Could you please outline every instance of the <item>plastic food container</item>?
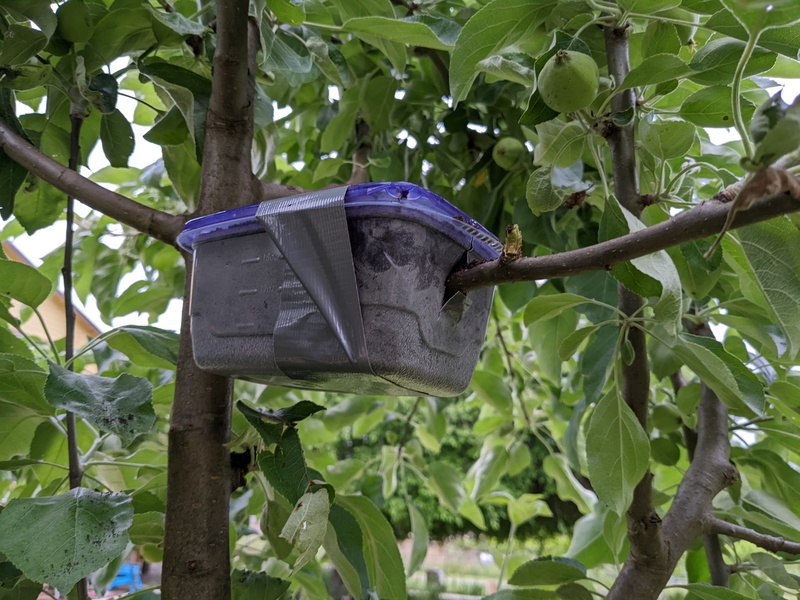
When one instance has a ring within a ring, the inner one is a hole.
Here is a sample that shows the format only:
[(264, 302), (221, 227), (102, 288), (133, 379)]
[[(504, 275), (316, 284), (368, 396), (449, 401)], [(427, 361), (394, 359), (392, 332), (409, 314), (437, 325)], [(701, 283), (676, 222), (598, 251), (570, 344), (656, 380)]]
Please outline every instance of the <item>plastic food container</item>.
[(365, 394), (453, 396), (462, 392), (470, 382), (483, 343), (493, 295), (491, 287), (445, 299), (445, 280), (454, 269), (471, 261), (497, 259), (502, 246), (484, 227), (437, 195), (407, 182), (358, 185), (272, 200), (191, 220), (177, 240), (180, 245), (194, 254), (191, 302), (191, 333), (195, 360), (200, 368), (223, 375), (281, 386)]

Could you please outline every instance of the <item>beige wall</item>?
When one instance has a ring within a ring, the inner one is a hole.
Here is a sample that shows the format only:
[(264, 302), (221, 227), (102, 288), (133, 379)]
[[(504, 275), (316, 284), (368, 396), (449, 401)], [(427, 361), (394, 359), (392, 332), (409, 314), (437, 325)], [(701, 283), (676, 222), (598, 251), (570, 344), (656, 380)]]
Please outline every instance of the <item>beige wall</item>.
[[(65, 323), (65, 306), (63, 294), (56, 290), (51, 296), (40, 305), (38, 309), (53, 339), (56, 340), (64, 338), (66, 334)], [(75, 336), (75, 348), (79, 348), (91, 339), (98, 336), (101, 332), (86, 316), (76, 309)], [(22, 328), (25, 333), (43, 340), (45, 339), (44, 330), (37, 317), (33, 315), (23, 323)], [(30, 265), (32, 264), (15, 247), (7, 242), (3, 242), (2, 247), (7, 257), (12, 260)], [(12, 312), (15, 316), (19, 316), (20, 305), (14, 301), (12, 305)]]

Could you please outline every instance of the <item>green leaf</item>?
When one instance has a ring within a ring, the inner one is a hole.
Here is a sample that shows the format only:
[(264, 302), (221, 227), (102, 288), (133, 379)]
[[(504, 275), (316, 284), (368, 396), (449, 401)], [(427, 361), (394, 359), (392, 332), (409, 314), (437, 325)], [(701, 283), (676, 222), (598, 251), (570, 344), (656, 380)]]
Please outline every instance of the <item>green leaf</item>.
[(800, 350), (800, 232), (785, 217), (781, 217), (740, 229), (738, 233), (746, 259), (752, 268), (761, 290), (788, 340), (790, 356), (795, 356)]
[(231, 592), (232, 600), (280, 600), (289, 588), (290, 582), (274, 577), (269, 576), (264, 573), (235, 569), (231, 575)]
[(139, 435), (150, 430), (155, 422), (155, 415), (152, 405), (152, 386), (146, 379), (123, 374), (114, 379), (110, 378), (71, 372), (51, 362), (50, 371), (44, 390), (48, 403), (55, 407), (71, 411), (77, 415), (86, 419), (104, 431), (109, 431), (119, 436), (126, 445)]
[[(339, 574), (345, 586), (353, 598), (360, 598), (363, 596), (362, 585), (358, 571), (345, 555), (340, 548), (337, 533), (333, 523), (328, 523), (324, 540), (322, 545), (325, 551), (327, 556)], [(363, 554), (361, 554), (360, 535), (360, 531), (357, 523), (353, 523), (355, 530), (359, 532), (359, 546), (358, 548), (361, 561), (363, 562)], [(366, 572), (366, 565), (364, 565), (364, 576), (367, 577)], [(337, 507), (342, 511), (341, 507)], [(368, 583), (368, 578), (365, 583)]]
[(115, 109), (112, 113), (102, 114), (100, 136), (105, 155), (112, 167), (127, 167), (129, 157), (133, 152), (135, 141), (133, 131), (129, 122), (119, 110)]
[(634, 488), (648, 470), (650, 450), (648, 438), (632, 411), (621, 397), (619, 392), (616, 388), (601, 398), (592, 415), (586, 437), (586, 447), (589, 476), (598, 498), (619, 515), (624, 515), (631, 502)]
[[(797, 49), (800, 45), (800, 25), (767, 30), (762, 32), (759, 38), (759, 45), (772, 51), (786, 56), (795, 61), (797, 60)], [(746, 42), (749, 35), (745, 29), (737, 20), (732, 13), (727, 10), (720, 10), (709, 18), (703, 27), (711, 30)]]
[(598, 325), (593, 325), (581, 328), (568, 335), (561, 343), (558, 349), (559, 358), (564, 362), (573, 356), (584, 340), (592, 334), (598, 329)]
[(727, 352), (719, 342), (709, 338), (687, 334), (683, 334), (676, 341), (672, 348), (675, 353), (708, 387), (712, 389), (722, 402), (739, 414), (750, 415), (763, 413), (765, 400), (763, 389), (756, 376), (735, 357)]
[(800, 143), (800, 101), (796, 100), (792, 105), (787, 106), (780, 98), (780, 93), (777, 93), (771, 100), (757, 109), (751, 123), (751, 129), (756, 146), (752, 162), (762, 167), (766, 166), (776, 161), (781, 157), (794, 151)]
[(337, 47), (325, 41), (321, 38), (317, 36), (313, 36), (306, 40), (306, 44), (316, 65), (325, 76), (335, 84), (344, 87), (349, 87), (351, 80), (351, 73), (345, 58)]
[(476, 370), (470, 384), (471, 389), (475, 392), (479, 399), (493, 407), (501, 413), (510, 416), (513, 408), (513, 402), (511, 390), (505, 379), (491, 372), (482, 370)]
[(412, 542), (412, 546), (408, 564), (406, 570), (406, 577), (413, 575), (422, 565), (426, 556), (429, 543), (429, 534), (425, 519), (419, 509), (412, 503), (408, 503), (409, 517), (411, 526)]
[(453, 512), (457, 513), (465, 497), (465, 491), (463, 485), (463, 476), (454, 469), (449, 464), (435, 461), (428, 464), (428, 479), (427, 483), (436, 494), (444, 505)]
[(666, 9), (675, 7), (681, 4), (680, 0), (620, 0), (619, 5), (625, 10), (631, 12), (642, 12), (642, 11), (655, 13)]
[[(689, 66), (694, 72), (688, 79), (702, 85), (709, 85), (730, 84), (738, 63), (745, 49), (743, 41), (727, 38), (713, 40), (703, 45), (691, 59)], [(744, 70), (744, 78), (769, 70), (775, 62), (775, 54), (757, 46)]]
[(683, 157), (688, 153), (694, 142), (696, 129), (693, 124), (677, 120), (657, 120), (652, 122), (647, 119), (641, 119), (639, 126), (639, 138), (643, 146), (655, 157), (662, 160)]
[(557, 595), (560, 600), (591, 600), (593, 597), (592, 593), (585, 587), (576, 583), (568, 583), (561, 586), (557, 589)]
[(492, 0), (471, 17), (463, 27), (455, 45), (450, 62), (450, 83), (451, 95), (455, 103), (465, 100), (478, 73), (476, 69), (478, 63), (492, 54), (499, 54), (501, 50), (527, 36), (539, 26), (551, 9), (550, 3), (546, 0)]
[(276, 71), (288, 73), (310, 73), (313, 63), (311, 56), (306, 46), (299, 40), (281, 29), (274, 31), (268, 26), (263, 26), (261, 30), (262, 44), (262, 68), (271, 71)]
[[(274, 451), (265, 451), (259, 456), (258, 463), (271, 485), (291, 503), (295, 504), (305, 492), (310, 478), (299, 437), (295, 428), (291, 427), (284, 430)], [(280, 425), (271, 425), (279, 430), (284, 428)], [(261, 430), (265, 429), (266, 424), (262, 424)]]
[(46, 416), (54, 413), (45, 399), (43, 389), (48, 373), (32, 361), (20, 356), (12, 354), (0, 354), (0, 405), (3, 411), (14, 405), (28, 409), (39, 415)]
[(750, 558), (762, 572), (775, 582), (790, 589), (798, 589), (799, 585), (797, 580), (787, 572), (784, 562), (772, 555), (761, 552), (756, 552), (751, 554)]
[(293, 571), (297, 572), (314, 558), (318, 549), (322, 544), (327, 528), (327, 521), (330, 510), (330, 497), (327, 489), (322, 488), (313, 493), (307, 492), (301, 497), (296, 504), (280, 535), (283, 538), (292, 543), (295, 549), (299, 554), (294, 562)]
[(539, 137), (539, 142), (534, 148), (534, 165), (554, 166), (565, 168), (570, 166), (580, 159), (586, 138), (586, 132), (579, 124), (573, 121), (569, 122), (558, 120), (551, 120), (535, 126)]
[(677, 55), (682, 47), (682, 43), (674, 24), (661, 21), (653, 21), (648, 24), (642, 39), (642, 57), (645, 59), (660, 54), (673, 54)]
[(48, 583), (61, 590), (71, 590), (77, 581), (103, 566), (122, 552), (128, 542), (127, 531), (132, 522), (133, 514), (130, 497), (124, 494), (101, 493), (82, 488), (77, 488), (58, 496), (15, 499), (9, 502), (0, 515), (0, 550), (31, 580)]
[(372, 35), (380, 38), (413, 46), (431, 48), (441, 50), (450, 50), (455, 44), (462, 28), (454, 21), (440, 17), (428, 15), (415, 15), (399, 19), (377, 16), (361, 17), (347, 20), (343, 25), (345, 31)]
[(172, 369), (177, 365), (179, 336), (174, 332), (154, 327), (146, 326), (126, 325), (106, 334), (106, 343), (111, 347), (127, 356), (135, 364), (139, 366)]
[(20, 189), (15, 200), (14, 216), (24, 227), (27, 233), (31, 234), (54, 223), (63, 213), (66, 205), (66, 195), (50, 185), (41, 182), (31, 190), (24, 188)]
[(40, 31), (33, 28), (12, 23), (4, 33), (4, 37), (0, 46), (0, 64), (7, 65), (15, 65), (25, 63), (43, 49), (47, 43), (47, 37)]
[(363, 539), (363, 548), (370, 580), (373, 588), (382, 600), (405, 600), (406, 596), (405, 576), (402, 561), (391, 525), (377, 508), (369, 499), (362, 496), (348, 496), (339, 494), (335, 502), (352, 514), (360, 526)]
[(477, 65), (477, 69), (488, 74), (497, 79), (511, 81), (529, 87), (533, 87), (536, 82), (536, 77), (533, 59), (527, 55), (518, 53), (510, 53), (501, 55), (492, 55), (480, 61)]
[(208, 27), (199, 22), (186, 17), (178, 11), (173, 11), (169, 12), (162, 10), (158, 10), (151, 6), (146, 5), (155, 19), (163, 25), (175, 33), (181, 36), (202, 36), (208, 31)]
[(554, 558), (544, 557), (528, 561), (517, 568), (509, 580), (509, 584), (520, 586), (549, 585), (558, 585), (584, 579), (586, 575), (586, 568), (577, 560), (559, 557)]
[[(333, 4), (339, 11), (342, 21), (348, 21), (352, 19), (364, 17), (385, 17), (394, 18), (394, 11), (389, 0), (333, 0)], [(388, 58), (394, 69), (401, 73), (405, 70), (406, 56), (404, 44), (383, 39), (377, 36), (364, 33), (355, 34), (362, 40), (378, 49)]]
[(48, 0), (2, 0), (2, 6), (13, 13), (17, 13), (35, 23), (44, 35), (48, 38), (52, 36), (56, 29), (57, 25), (57, 19), (51, 8), (51, 2)]
[[(612, 268), (611, 274), (627, 288), (644, 297), (660, 296), (654, 307), (654, 312), (661, 325), (673, 336), (681, 329), (682, 305), (682, 289), (679, 274), (668, 254), (663, 250)], [(600, 239), (607, 240), (644, 229), (644, 224), (616, 202), (615, 199), (609, 199), (606, 203), (600, 226)]]
[(558, 350), (564, 339), (574, 331), (578, 322), (578, 314), (574, 311), (565, 311), (558, 315), (543, 321), (537, 321), (530, 326), (528, 332), (530, 342), (537, 355), (537, 362), (543, 374), (552, 382), (559, 386), (561, 381), (563, 364), (559, 357)]
[(185, 120), (180, 110), (177, 106), (173, 106), (160, 120), (156, 122), (152, 128), (143, 135), (144, 139), (154, 144), (165, 146), (182, 144), (189, 135), (189, 130)]
[(50, 280), (29, 265), (5, 259), (0, 259), (0, 295), (19, 301), (29, 306), (37, 307), (52, 293), (52, 284)]
[(583, 391), (587, 402), (594, 402), (599, 398), (607, 380), (616, 352), (616, 342), (619, 336), (619, 326), (611, 324), (601, 326), (595, 336), (587, 345), (579, 360), (579, 369), (584, 378)]
[(574, 294), (567, 293), (555, 294), (540, 295), (532, 299), (525, 308), (523, 320), (527, 326), (537, 321), (546, 320), (559, 315), (566, 310), (580, 305), (586, 303), (592, 303), (591, 299)]
[(539, 124), (554, 119), (560, 114), (546, 105), (542, 99), (540, 94), (537, 89), (530, 97), (525, 111), (519, 119), (519, 124), (527, 127), (532, 128)]
[(753, 33), (773, 28), (785, 28), (800, 21), (800, 7), (794, 2), (785, 1), (775, 2), (765, 2), (749, 0), (720, 0), (726, 7), (747, 30)]
[(674, 54), (663, 53), (651, 56), (642, 61), (638, 66), (631, 69), (618, 89), (620, 91), (636, 87), (661, 83), (683, 78), (692, 73), (688, 65), (680, 58)]
[(397, 88), (397, 82), (392, 77), (384, 76), (378, 76), (370, 79), (366, 84), (364, 91), (365, 97), (370, 99), (362, 107), (363, 114), (372, 131), (378, 132), (383, 131), (389, 128), (391, 124), (390, 119), (391, 111), (395, 103), (394, 95)]
[(528, 205), (531, 211), (534, 215), (539, 216), (543, 212), (553, 211), (562, 206), (566, 198), (566, 195), (559, 193), (552, 183), (552, 171), (550, 167), (541, 167), (533, 171), (527, 181), (525, 194)]
[(555, 481), (558, 496), (562, 499), (572, 501), (582, 513), (590, 513), (596, 502), (596, 497), (594, 493), (584, 487), (576, 478), (570, 468), (566, 457), (561, 454), (553, 454), (544, 458), (543, 463), (543, 468), (546, 475)]
[(335, 535), (335, 540), (327, 539), (325, 543), (325, 549), (337, 569), (343, 575), (343, 579), (354, 598), (361, 598), (364, 591), (370, 589), (370, 581), (364, 551), (364, 541), (359, 523), (353, 515), (336, 503), (331, 506), (329, 518), (330, 528)]
[[(720, 127), (729, 128), (733, 126), (733, 118), (731, 108), (731, 90), (729, 86), (721, 85), (706, 87), (694, 93), (685, 99), (679, 110), (679, 116), (700, 127)], [(743, 117), (746, 123), (751, 119), (755, 109), (754, 105), (744, 97), (740, 101)]]
[(747, 600), (748, 597), (726, 588), (712, 586), (708, 584), (696, 583), (681, 586), (702, 600)]
[[(198, 164), (202, 159), (205, 135), (205, 126), (209, 101), (211, 93), (211, 81), (198, 74), (174, 64), (154, 59), (138, 63), (139, 71), (165, 92), (171, 98), (182, 114), (195, 144), (195, 154)], [(173, 162), (177, 160), (176, 151), (181, 146), (171, 146), (164, 149), (165, 165), (174, 183), (178, 175), (175, 169), (171, 169), (167, 159), (170, 155)], [(191, 164), (184, 166), (193, 172), (195, 167)], [(193, 189), (195, 188), (182, 184), (183, 189)]]
[(507, 507), (509, 519), (512, 524), (517, 527), (530, 520), (539, 516), (552, 517), (552, 513), (548, 505), (541, 499), (543, 495), (526, 493), (510, 502)]
[(320, 148), (323, 152), (328, 153), (334, 150), (338, 150), (352, 134), (354, 130), (355, 118), (359, 109), (359, 89), (354, 87), (345, 91), (339, 103), (339, 111), (337, 115), (332, 118), (321, 137)]
[(302, 2), (298, 0), (267, 0), (267, 8), (282, 22), (295, 26), (301, 25), (305, 20), (306, 16), (306, 12)]
[(120, 8), (110, 11), (95, 24), (92, 36), (87, 45), (81, 53), (85, 59), (87, 72), (94, 72), (106, 63), (108, 57), (117, 57), (127, 53), (138, 54), (155, 45), (158, 41), (153, 31), (152, 14), (137, 2), (136, 7)]
[(131, 543), (136, 545), (151, 544), (161, 544), (164, 540), (164, 525), (165, 515), (161, 512), (149, 511), (134, 514), (133, 520), (128, 532)]

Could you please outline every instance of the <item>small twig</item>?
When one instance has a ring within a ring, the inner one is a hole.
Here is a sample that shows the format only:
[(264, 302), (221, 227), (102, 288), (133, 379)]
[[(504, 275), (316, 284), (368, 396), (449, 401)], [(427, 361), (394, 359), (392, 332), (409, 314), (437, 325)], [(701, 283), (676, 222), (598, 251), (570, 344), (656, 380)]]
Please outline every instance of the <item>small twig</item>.
[(416, 400), (411, 410), (405, 419), (404, 428), (397, 445), (397, 452), (399, 456), (403, 448), (407, 442), (410, 436), (411, 421), (419, 406), (423, 398), (420, 395)]
[(792, 554), (800, 554), (800, 543), (787, 540), (783, 538), (760, 533), (749, 528), (734, 524), (715, 517), (709, 517), (706, 522), (706, 530), (710, 533), (727, 536), (733, 538), (748, 541), (761, 548), (773, 552), (784, 552)]
[[(72, 300), (73, 287), (72, 280), (73, 233), (74, 216), (74, 198), (69, 194), (67, 200), (66, 231), (63, 267), (61, 271), (64, 290), (63, 294), (65, 310), (65, 361), (71, 361), (74, 354), (74, 336), (76, 316)], [(71, 489), (79, 488), (82, 484), (83, 472), (77, 439), (76, 422), (75, 414), (68, 410), (66, 415), (69, 467), (69, 480)], [(68, 168), (73, 171), (77, 171), (80, 157), (80, 133), (85, 115), (82, 108), (73, 106), (70, 115), (71, 128), (70, 137), (70, 152), (68, 164)], [(84, 577), (77, 582), (76, 591), (78, 600), (88, 600), (88, 580)], [(66, 369), (74, 371), (74, 366), (71, 362)]]

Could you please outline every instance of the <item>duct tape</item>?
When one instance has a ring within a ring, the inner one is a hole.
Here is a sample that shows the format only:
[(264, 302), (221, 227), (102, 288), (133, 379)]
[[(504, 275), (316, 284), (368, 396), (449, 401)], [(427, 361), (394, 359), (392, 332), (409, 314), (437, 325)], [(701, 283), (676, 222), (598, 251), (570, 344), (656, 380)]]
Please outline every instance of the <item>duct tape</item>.
[(261, 202), (256, 217), (282, 254), (286, 262), (280, 292), (280, 309), (273, 336), (275, 360), (279, 369), (289, 377), (313, 380), (315, 373), (372, 373), (369, 362), (359, 297), (344, 205), (346, 186)]

